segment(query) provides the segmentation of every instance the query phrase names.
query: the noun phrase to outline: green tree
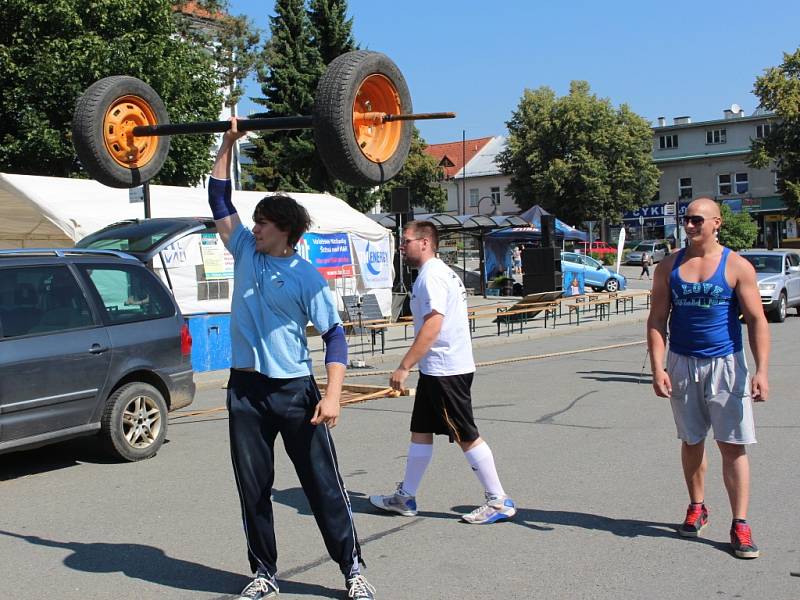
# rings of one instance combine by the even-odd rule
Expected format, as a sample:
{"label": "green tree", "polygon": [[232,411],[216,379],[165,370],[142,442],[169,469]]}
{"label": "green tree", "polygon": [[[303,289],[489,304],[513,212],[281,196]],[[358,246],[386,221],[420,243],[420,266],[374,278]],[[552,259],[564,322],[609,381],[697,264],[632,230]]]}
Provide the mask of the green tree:
{"label": "green tree", "polygon": [[728,205],[722,204],[720,208],[722,219],[722,225],[719,231],[719,242],[735,251],[747,248],[752,248],[758,233],[758,226],[756,221],[746,212],[734,213]]}
{"label": "green tree", "polygon": [[768,68],[763,76],[757,78],[754,87],[754,94],[759,98],[761,107],[776,114],[777,119],[773,123],[769,134],[763,138],[754,140],[751,147],[750,165],[757,168],[767,168],[771,160],[775,161],[781,184],[780,189],[784,202],[794,215],[800,214],[800,48],[792,54],[784,53],[782,64],[777,67]]}
{"label": "green tree", "polygon": [[[389,211],[392,190],[397,187],[409,187],[412,204],[416,206],[423,206],[430,212],[442,212],[446,207],[447,198],[446,191],[434,183],[441,179],[441,169],[434,158],[425,152],[426,143],[416,127],[413,128],[413,136],[408,158],[400,172],[391,180],[383,186],[375,194],[380,201],[383,211]],[[374,199],[370,205],[374,204]]]}
{"label": "green tree", "polygon": [[[3,0],[1,11],[5,25],[0,30],[0,148],[0,171],[56,176],[80,175],[71,140],[72,111],[78,96],[95,81],[108,75],[123,74],[135,76],[149,83],[162,98],[173,122],[211,120],[217,117],[221,101],[215,80],[206,76],[212,69],[210,55],[203,49],[177,36],[171,0]],[[196,184],[210,169],[210,136],[182,136],[173,138],[170,155],[155,181],[177,185]]]}
{"label": "green tree", "polygon": [[322,61],[326,65],[340,55],[358,48],[352,34],[353,19],[347,19],[347,0],[310,0],[308,13],[312,29],[314,43],[320,54]]}
{"label": "green tree", "polygon": [[652,132],[648,123],[624,104],[615,110],[608,99],[602,99],[590,93],[589,83],[582,81],[572,81],[568,95],[560,98],[548,86],[525,91],[517,109],[507,123],[509,134],[507,148],[498,155],[497,163],[511,178],[508,190],[523,211],[537,203],[566,221],[574,223],[605,218],[616,221],[623,212],[638,208],[650,202],[658,189],[659,170],[652,164]]}
{"label": "green tree", "polygon": [[[264,97],[253,99],[268,110],[263,116],[288,116],[312,114],[316,84],[323,71],[323,64],[318,50],[312,43],[312,28],[302,0],[276,0],[275,15],[270,18],[271,37],[264,49],[264,67],[258,72]],[[315,160],[313,135],[310,130],[260,132],[254,139],[254,149],[250,152],[254,163],[246,168],[251,180],[249,187],[255,189],[309,192],[331,189],[326,172],[319,160]]]}

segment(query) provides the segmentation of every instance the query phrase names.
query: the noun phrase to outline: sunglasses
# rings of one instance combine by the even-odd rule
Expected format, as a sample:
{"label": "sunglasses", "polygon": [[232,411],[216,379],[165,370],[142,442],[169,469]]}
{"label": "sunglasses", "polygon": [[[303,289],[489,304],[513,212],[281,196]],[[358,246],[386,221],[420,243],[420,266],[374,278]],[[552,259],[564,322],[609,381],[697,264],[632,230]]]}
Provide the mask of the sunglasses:
{"label": "sunglasses", "polygon": [[684,226],[690,224],[695,227],[699,227],[704,223],[705,219],[703,216],[697,215],[690,216],[682,216],[682,222]]}

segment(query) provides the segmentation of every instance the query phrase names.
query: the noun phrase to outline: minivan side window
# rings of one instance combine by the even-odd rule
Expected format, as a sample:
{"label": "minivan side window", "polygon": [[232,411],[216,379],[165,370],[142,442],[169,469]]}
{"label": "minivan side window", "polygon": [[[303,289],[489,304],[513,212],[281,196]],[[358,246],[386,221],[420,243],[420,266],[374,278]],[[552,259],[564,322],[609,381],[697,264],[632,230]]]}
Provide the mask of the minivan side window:
{"label": "minivan side window", "polygon": [[175,314],[174,306],[167,293],[151,273],[146,269],[133,266],[101,264],[103,265],[81,265],[81,269],[92,283],[98,294],[108,322],[114,324],[133,322],[168,317]]}
{"label": "minivan side window", "polygon": [[55,332],[94,325],[93,320],[87,300],[69,268],[65,265],[14,267],[0,270],[0,320],[3,337],[14,337]]}

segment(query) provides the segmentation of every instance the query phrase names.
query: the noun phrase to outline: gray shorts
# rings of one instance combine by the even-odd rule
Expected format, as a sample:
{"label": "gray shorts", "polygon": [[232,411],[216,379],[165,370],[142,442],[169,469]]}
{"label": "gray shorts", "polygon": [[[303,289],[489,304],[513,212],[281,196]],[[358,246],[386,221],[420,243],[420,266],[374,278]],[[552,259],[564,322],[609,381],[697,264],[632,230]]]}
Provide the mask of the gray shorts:
{"label": "gray shorts", "polygon": [[705,439],[711,427],[716,441],[734,444],[756,444],[749,376],[744,352],[740,351],[723,357],[711,358],[696,358],[669,352],[667,358],[667,369],[672,385],[671,402],[678,438],[691,445],[697,444]]}

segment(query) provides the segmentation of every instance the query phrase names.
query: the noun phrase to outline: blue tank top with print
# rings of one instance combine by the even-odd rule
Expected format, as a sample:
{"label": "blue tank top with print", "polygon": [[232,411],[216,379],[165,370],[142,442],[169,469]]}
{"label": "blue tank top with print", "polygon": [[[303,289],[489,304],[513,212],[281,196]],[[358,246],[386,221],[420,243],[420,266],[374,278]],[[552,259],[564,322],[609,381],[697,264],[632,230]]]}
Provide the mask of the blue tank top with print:
{"label": "blue tank top with print", "polygon": [[680,250],[673,265],[670,277],[671,302],[672,306],[669,325],[669,343],[670,351],[681,355],[697,357],[722,357],[742,350],[741,324],[739,320],[739,305],[735,292],[726,281],[725,269],[730,250],[724,247],[721,259],[715,272],[708,280],[697,283],[684,282],[680,277],[679,269],[684,256],[684,249]]}

